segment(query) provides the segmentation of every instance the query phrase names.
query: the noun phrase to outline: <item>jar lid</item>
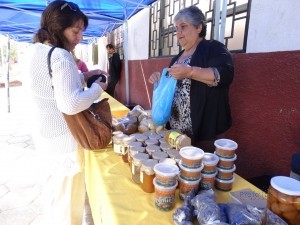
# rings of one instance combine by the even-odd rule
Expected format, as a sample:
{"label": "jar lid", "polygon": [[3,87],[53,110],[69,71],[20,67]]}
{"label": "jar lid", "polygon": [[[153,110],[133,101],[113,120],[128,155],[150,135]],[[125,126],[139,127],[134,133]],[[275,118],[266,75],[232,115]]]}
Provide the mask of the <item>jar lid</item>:
{"label": "jar lid", "polygon": [[145,135],[149,137],[150,135],[157,134],[153,131],[147,131],[142,134]]}
{"label": "jar lid", "polygon": [[161,149],[166,151],[172,149],[172,146],[170,144],[166,143],[161,143],[160,145]]}
{"label": "jar lid", "polygon": [[204,151],[201,149],[196,147],[190,146],[185,147],[181,148],[179,152],[182,157],[184,158],[193,160],[202,159],[204,155]]}
{"label": "jar lid", "polygon": [[203,163],[206,165],[216,165],[218,163],[219,159],[219,157],[215,154],[209,153],[205,153],[203,159]]}
{"label": "jar lid", "polygon": [[300,196],[300,181],[297,180],[290,177],[282,176],[276,176],[271,179],[271,186],[278,191],[284,194],[296,196]]}
{"label": "jar lid", "polygon": [[164,163],[159,163],[155,165],[154,168],[155,173],[161,176],[177,176],[179,173],[179,168],[175,165],[168,164]]}
{"label": "jar lid", "polygon": [[233,157],[229,158],[225,158],[217,154],[216,151],[213,153],[219,157],[219,160],[224,161],[231,162],[236,160],[237,159],[237,155],[235,154],[234,153]]}
{"label": "jar lid", "polygon": [[147,159],[142,162],[142,166],[148,168],[152,168],[153,170],[154,166],[159,162],[155,159]]}
{"label": "jar lid", "polygon": [[164,139],[166,138],[160,138],[159,141],[161,144],[166,143],[168,142]]}
{"label": "jar lid", "polygon": [[133,156],[133,160],[135,160],[139,162],[143,160],[149,159],[149,155],[145,153],[138,153]]}
{"label": "jar lid", "polygon": [[219,139],[214,142],[215,147],[216,147],[220,149],[227,150],[236,150],[238,148],[238,144],[234,141],[229,139]]}
{"label": "jar lid", "polygon": [[169,158],[174,158],[178,156],[180,156],[179,151],[178,151],[174,149],[169,149],[168,151],[167,149],[167,154],[171,157]]}
{"label": "jar lid", "polygon": [[149,151],[160,151],[160,147],[156,145],[150,145],[146,147],[146,150]]}
{"label": "jar lid", "polygon": [[232,168],[228,169],[225,169],[217,167],[217,169],[219,172],[228,173],[234,172],[236,169],[235,163]]}
{"label": "jar lid", "polygon": [[128,144],[132,142],[135,142],[136,140],[137,139],[133,136],[127,136],[129,137],[124,137],[123,140],[124,143]]}
{"label": "jar lid", "polygon": [[167,131],[168,130],[161,130],[156,133],[162,137],[165,137],[165,135]]}
{"label": "jar lid", "polygon": [[157,140],[161,138],[161,136],[155,133],[150,135],[149,134],[149,139],[152,139]]}
{"label": "jar lid", "polygon": [[157,151],[152,154],[152,158],[159,160],[163,158],[167,158],[168,156],[168,154],[164,152],[158,151]]}
{"label": "jar lid", "polygon": [[126,137],[128,137],[128,135],[126,135],[122,133],[123,134],[120,134],[113,136],[113,140],[121,141],[122,140]]}
{"label": "jar lid", "polygon": [[159,160],[159,163],[164,163],[174,165],[176,165],[176,163],[175,159],[171,158],[163,158]]}
{"label": "jar lid", "polygon": [[136,134],[135,137],[138,141],[144,141],[148,139],[148,136],[141,134]]}
{"label": "jar lid", "polygon": [[130,145],[128,146],[133,147],[142,147],[142,143],[137,141],[135,141],[128,144]]}
{"label": "jar lid", "polygon": [[154,145],[158,144],[158,141],[155,139],[147,139],[145,142],[146,145]]}
{"label": "jar lid", "polygon": [[145,147],[139,146],[134,146],[130,148],[130,152],[137,153],[141,152],[140,153],[146,152],[145,151]]}

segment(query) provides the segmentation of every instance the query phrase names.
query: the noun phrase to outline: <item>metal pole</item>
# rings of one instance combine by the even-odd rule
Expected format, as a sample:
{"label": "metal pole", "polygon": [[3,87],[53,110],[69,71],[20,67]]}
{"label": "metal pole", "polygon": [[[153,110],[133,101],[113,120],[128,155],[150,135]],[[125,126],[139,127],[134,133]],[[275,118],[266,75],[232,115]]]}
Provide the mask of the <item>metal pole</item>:
{"label": "metal pole", "polygon": [[215,0],[215,5],[214,12],[215,10],[214,25],[214,40],[219,40],[219,28],[220,12],[220,0]]}
{"label": "metal pole", "polygon": [[6,63],[5,65],[6,69],[6,78],[5,87],[7,95],[7,108],[9,114],[10,112],[10,97],[9,80],[9,68],[10,52],[10,37],[8,33],[7,38],[7,46]]}
{"label": "metal pole", "polygon": [[224,43],[225,31],[226,24],[227,8],[227,0],[223,0],[222,8],[221,21],[220,35],[220,39],[219,41],[223,43]]}
{"label": "metal pole", "polygon": [[125,73],[126,91],[126,104],[128,105],[130,104],[129,89],[129,83],[128,60],[128,20],[125,20],[124,24],[123,25],[124,42],[123,45],[124,51],[124,55]]}

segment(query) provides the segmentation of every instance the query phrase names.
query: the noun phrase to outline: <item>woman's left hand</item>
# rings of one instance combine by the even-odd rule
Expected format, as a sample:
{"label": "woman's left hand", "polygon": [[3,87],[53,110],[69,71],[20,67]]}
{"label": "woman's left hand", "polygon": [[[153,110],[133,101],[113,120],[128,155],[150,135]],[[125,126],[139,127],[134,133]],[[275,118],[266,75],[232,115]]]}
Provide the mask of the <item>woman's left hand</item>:
{"label": "woman's left hand", "polygon": [[189,78],[191,77],[192,67],[186,64],[176,64],[172,66],[170,67],[172,68],[168,68],[169,73],[175,78],[173,79],[178,79]]}

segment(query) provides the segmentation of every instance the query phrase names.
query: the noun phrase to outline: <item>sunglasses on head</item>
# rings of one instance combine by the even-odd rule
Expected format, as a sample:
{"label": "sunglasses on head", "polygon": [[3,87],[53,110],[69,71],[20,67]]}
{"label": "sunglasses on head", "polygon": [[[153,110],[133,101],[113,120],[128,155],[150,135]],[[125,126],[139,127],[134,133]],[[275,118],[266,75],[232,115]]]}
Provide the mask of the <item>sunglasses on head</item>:
{"label": "sunglasses on head", "polygon": [[63,4],[60,9],[61,10],[65,9],[67,6],[71,9],[69,10],[75,11],[75,12],[79,10],[79,9],[78,5],[72,2],[67,2]]}

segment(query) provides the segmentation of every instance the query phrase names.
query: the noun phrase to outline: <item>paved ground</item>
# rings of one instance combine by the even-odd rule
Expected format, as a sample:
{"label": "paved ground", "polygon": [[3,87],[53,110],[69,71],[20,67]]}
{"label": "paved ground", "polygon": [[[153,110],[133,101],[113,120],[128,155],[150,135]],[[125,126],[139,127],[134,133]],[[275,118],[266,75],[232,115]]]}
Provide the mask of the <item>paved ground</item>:
{"label": "paved ground", "polygon": [[[26,116],[23,112],[27,105],[22,100],[23,92],[22,87],[12,87],[10,90],[10,100],[11,106],[10,113],[7,112],[6,91],[4,88],[0,88],[0,225],[42,225],[41,219],[42,215],[41,202],[40,195],[42,186],[41,183],[42,178],[38,170],[43,166],[43,162],[38,156],[30,135],[30,127],[27,123]],[[93,224],[92,222],[87,224]]]}

